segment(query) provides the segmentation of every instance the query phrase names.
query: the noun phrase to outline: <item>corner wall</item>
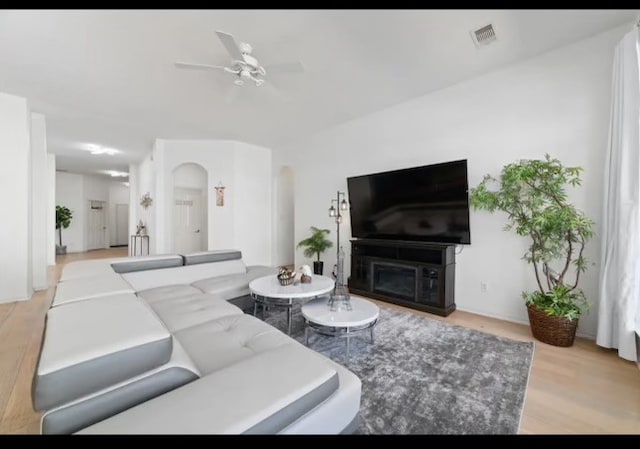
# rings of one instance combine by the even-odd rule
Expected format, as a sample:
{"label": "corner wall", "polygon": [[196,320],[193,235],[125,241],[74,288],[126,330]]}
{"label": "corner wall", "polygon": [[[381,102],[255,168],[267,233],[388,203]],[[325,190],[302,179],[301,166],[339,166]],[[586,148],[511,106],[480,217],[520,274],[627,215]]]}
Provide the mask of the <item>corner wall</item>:
{"label": "corner wall", "polygon": [[0,268],[0,302],[6,302],[29,299],[32,293],[31,274],[32,270],[31,237],[31,210],[30,123],[31,117],[27,100],[16,96],[0,93],[0,163],[0,199],[5,215],[0,236]]}
{"label": "corner wall", "polygon": [[[524,158],[541,158],[547,152],[568,165],[584,167],[583,186],[569,190],[570,199],[596,222],[594,239],[587,246],[585,255],[595,263],[581,279],[581,285],[592,304],[591,312],[580,319],[579,333],[595,336],[597,308],[603,173],[608,134],[613,48],[630,26],[623,26],[495,72],[449,87],[333,128],[313,136],[282,147],[280,159],[293,164],[295,172],[295,242],[307,237],[310,225],[331,229],[330,238],[335,239],[336,226],[326,212],[337,190],[347,191],[346,177],[460,159],[468,159],[470,189],[477,185],[486,172],[497,176],[505,164]],[[490,214],[471,210],[471,245],[462,247],[462,253],[456,256],[455,299],[459,309],[527,323],[526,310],[520,292],[535,288],[535,280],[531,266],[521,260],[528,243],[526,239],[502,230],[507,218],[503,213]],[[348,219],[341,227],[341,236],[347,256],[345,271],[349,274],[350,224]],[[335,252],[333,248],[323,255],[326,275],[336,261]],[[296,254],[296,266],[307,262],[299,250]],[[487,283],[487,292],[481,292],[480,283]]]}
{"label": "corner wall", "polygon": [[32,222],[32,257],[33,287],[36,291],[48,288],[47,267],[47,236],[50,231],[47,227],[48,204],[47,185],[47,148],[45,115],[32,113],[31,118],[31,192],[32,202],[31,206]]}
{"label": "corner wall", "polygon": [[56,195],[56,158],[55,154],[48,153],[47,156],[47,204],[46,227],[47,236],[46,240],[47,250],[47,265],[51,266],[56,264],[55,251],[57,235],[57,231],[55,228],[56,220],[55,203]]}

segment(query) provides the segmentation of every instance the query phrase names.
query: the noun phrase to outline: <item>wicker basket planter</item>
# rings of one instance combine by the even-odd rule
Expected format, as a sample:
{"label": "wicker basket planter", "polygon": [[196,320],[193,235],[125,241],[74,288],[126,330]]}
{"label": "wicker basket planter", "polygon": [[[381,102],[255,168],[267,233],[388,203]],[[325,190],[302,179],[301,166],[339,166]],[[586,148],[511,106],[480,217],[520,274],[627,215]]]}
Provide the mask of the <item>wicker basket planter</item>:
{"label": "wicker basket planter", "polygon": [[578,320],[570,320],[563,317],[552,316],[529,305],[527,305],[529,319],[532,333],[535,338],[540,341],[552,345],[562,347],[569,347],[573,345],[578,324]]}

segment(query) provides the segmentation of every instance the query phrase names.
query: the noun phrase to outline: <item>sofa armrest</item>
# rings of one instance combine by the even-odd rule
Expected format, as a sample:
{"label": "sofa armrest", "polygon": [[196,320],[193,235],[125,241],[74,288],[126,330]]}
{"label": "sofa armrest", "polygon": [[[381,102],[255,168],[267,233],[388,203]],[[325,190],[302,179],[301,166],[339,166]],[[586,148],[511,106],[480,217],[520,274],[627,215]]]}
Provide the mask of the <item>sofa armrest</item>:
{"label": "sofa armrest", "polygon": [[339,384],[337,372],[328,360],[294,342],[231,365],[166,394],[146,402],[108,419],[86,428],[79,432],[104,434],[113,433],[173,434],[198,433],[227,434],[252,433],[277,433],[326,400],[338,389]]}

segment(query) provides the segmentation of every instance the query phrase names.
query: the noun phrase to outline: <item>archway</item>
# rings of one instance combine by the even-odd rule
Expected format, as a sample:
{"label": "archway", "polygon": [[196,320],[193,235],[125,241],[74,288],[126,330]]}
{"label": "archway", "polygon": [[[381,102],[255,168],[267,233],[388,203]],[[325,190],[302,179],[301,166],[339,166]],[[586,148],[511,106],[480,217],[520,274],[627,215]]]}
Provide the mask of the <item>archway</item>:
{"label": "archway", "polygon": [[184,254],[206,250],[208,246],[208,204],[207,171],[201,165],[194,163],[183,163],[175,168],[172,173],[173,177],[173,191],[171,212],[172,233],[171,231],[173,253]]}

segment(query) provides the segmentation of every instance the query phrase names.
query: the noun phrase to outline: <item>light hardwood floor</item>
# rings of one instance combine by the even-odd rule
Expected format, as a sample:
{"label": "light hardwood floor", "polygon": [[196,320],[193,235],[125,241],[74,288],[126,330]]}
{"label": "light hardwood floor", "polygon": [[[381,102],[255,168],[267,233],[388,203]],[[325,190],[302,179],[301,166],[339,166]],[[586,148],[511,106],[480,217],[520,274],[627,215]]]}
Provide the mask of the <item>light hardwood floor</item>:
{"label": "light hardwood floor", "polygon": [[[591,340],[578,338],[571,348],[558,348],[533,340],[528,326],[458,311],[444,318],[375,300],[379,306],[398,309],[516,340],[535,342],[535,350],[520,432],[524,434],[629,433],[640,434],[640,371],[635,364],[618,358],[615,351],[600,348]],[[31,400],[31,383],[41,341],[45,315],[54,294],[54,287],[36,294],[31,301],[0,305],[0,433],[38,433],[40,415],[33,410]],[[64,264],[76,260],[126,256],[126,247],[59,257],[56,267],[50,270],[50,285],[55,285]]]}
{"label": "light hardwood floor", "polygon": [[57,266],[49,268],[49,289],[35,293],[30,301],[23,301],[5,304],[0,304],[0,434],[14,433],[23,434],[39,433],[40,414],[33,410],[31,398],[31,383],[38,358],[44,325],[44,318],[55,293],[55,286],[60,276],[61,270],[65,264],[76,260],[123,257],[127,256],[127,247],[57,256]]}

